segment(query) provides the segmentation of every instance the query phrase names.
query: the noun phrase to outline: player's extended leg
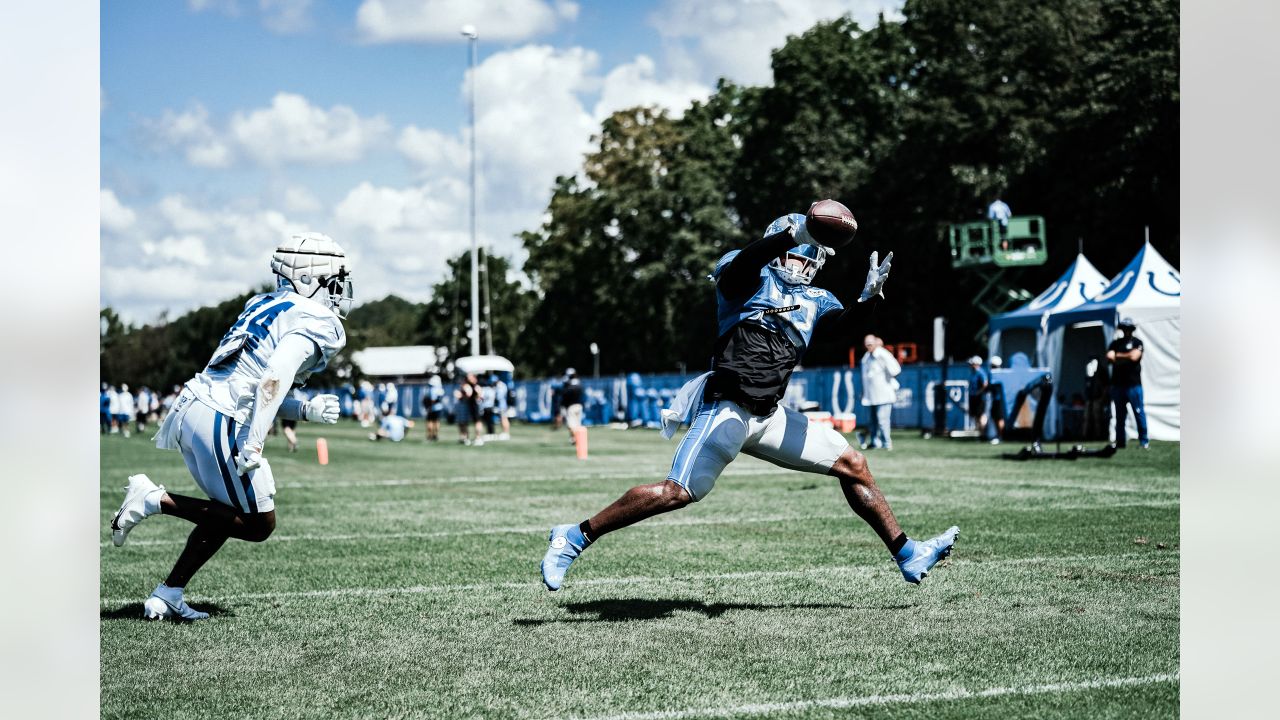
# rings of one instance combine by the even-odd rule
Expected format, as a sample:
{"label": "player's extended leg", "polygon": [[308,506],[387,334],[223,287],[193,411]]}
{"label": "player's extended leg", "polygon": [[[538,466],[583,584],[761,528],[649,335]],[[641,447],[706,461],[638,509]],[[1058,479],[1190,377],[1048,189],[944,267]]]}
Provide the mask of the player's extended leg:
{"label": "player's extended leg", "polygon": [[864,455],[851,447],[844,437],[829,426],[810,424],[806,416],[789,408],[780,408],[769,418],[753,418],[742,451],[786,468],[831,475],[838,478],[847,502],[857,515],[870,525],[884,543],[908,582],[919,583],[936,563],[949,554],[959,533],[958,527],[952,527],[942,534],[927,541],[913,541],[902,531],[890,506],[873,478]]}
{"label": "player's extended leg", "polygon": [[747,414],[732,402],[714,402],[702,405],[676,452],[671,471],[666,481],[633,487],[612,503],[582,523],[559,525],[552,528],[549,537],[549,547],[543,559],[541,569],[544,583],[549,590],[558,590],[570,565],[587,547],[602,536],[653,516],[681,508],[706,496],[725,467],[737,454],[745,438]]}

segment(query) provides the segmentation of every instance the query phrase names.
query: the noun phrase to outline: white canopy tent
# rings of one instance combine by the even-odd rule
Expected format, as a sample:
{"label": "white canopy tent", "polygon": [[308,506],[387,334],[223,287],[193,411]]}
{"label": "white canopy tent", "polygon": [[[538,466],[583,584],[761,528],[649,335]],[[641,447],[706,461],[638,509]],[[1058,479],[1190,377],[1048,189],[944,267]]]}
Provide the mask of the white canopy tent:
{"label": "white canopy tent", "polygon": [[1033,364],[1042,362],[1040,351],[1050,314],[1072,309],[1084,303],[1102,291],[1108,284],[1107,278],[1091,264],[1083,254],[1078,254],[1072,264],[1055,282],[1026,304],[1014,310],[992,316],[989,321],[989,356],[999,355],[1009,359],[1016,352],[1023,352]]}
{"label": "white canopy tent", "polygon": [[[1180,275],[1148,241],[1125,268],[1099,293],[1090,300],[1069,310],[1056,312],[1048,316],[1040,359],[1052,369],[1056,395],[1068,397],[1084,384],[1084,368],[1090,358],[1103,356],[1115,333],[1118,320],[1123,317],[1133,318],[1136,326],[1135,336],[1143,341],[1142,379],[1149,434],[1153,440],[1180,440],[1180,310],[1181,288]],[[1046,435],[1053,438],[1057,435],[1056,399],[1046,419]],[[1136,427],[1131,413],[1127,427],[1129,437],[1136,437]]]}

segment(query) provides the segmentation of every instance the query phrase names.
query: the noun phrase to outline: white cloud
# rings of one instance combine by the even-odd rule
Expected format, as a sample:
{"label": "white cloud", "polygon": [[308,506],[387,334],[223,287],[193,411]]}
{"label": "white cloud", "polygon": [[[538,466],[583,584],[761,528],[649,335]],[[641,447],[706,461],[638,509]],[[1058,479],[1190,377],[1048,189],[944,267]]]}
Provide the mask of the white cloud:
{"label": "white cloud", "polygon": [[383,116],[362,117],[348,106],[336,105],[326,110],[312,104],[303,96],[281,91],[274,96],[270,106],[234,113],[223,131],[211,124],[209,111],[199,103],[182,112],[166,110],[158,120],[145,120],[142,125],[156,148],[180,150],[188,162],[194,166],[217,168],[229,167],[237,157],[247,157],[263,165],[274,166],[290,163],[325,164],[347,163],[359,160],[389,134],[390,126]]}
{"label": "white cloud", "polygon": [[381,115],[363,119],[349,107],[338,104],[326,110],[313,105],[300,95],[282,92],[275,96],[270,107],[251,111],[235,113],[230,122],[229,134],[246,154],[264,164],[273,165],[291,162],[320,163],[352,162],[359,159],[389,131],[389,123]]}
{"label": "white cloud", "polygon": [[649,56],[639,55],[633,62],[615,67],[605,78],[600,98],[595,107],[594,116],[598,119],[603,119],[616,110],[643,105],[655,105],[669,110],[672,116],[679,117],[693,100],[706,100],[712,89],[697,82],[677,79],[659,80],[656,76],[656,65]]}
{"label": "white cloud", "polygon": [[115,232],[122,232],[133,226],[138,218],[135,211],[121,203],[111,189],[100,189],[100,224],[104,229]]}
{"label": "white cloud", "polygon": [[168,227],[180,232],[204,232],[213,229],[215,222],[214,218],[208,213],[191,205],[189,201],[182,195],[171,195],[163,198],[156,206],[160,217],[164,220]]}
{"label": "white cloud", "polygon": [[197,267],[204,267],[209,265],[209,255],[203,239],[197,235],[186,235],[182,236],[167,236],[157,242],[147,240],[142,242],[140,246],[145,255],[158,257],[167,261],[172,261]]}
{"label": "white cloud", "polygon": [[461,40],[459,30],[463,25],[472,24],[478,28],[480,40],[516,41],[531,38],[554,30],[558,19],[572,21],[577,17],[578,3],[558,1],[552,5],[542,0],[364,0],[356,12],[356,24],[361,37],[366,41],[378,43],[408,41],[435,42]]}
{"label": "white cloud", "polygon": [[263,15],[263,24],[270,30],[277,33],[286,34],[298,33],[308,29],[311,23],[309,13],[312,0],[259,0],[259,7]]}
{"label": "white cloud", "polygon": [[202,105],[196,104],[191,109],[181,112],[166,110],[159,120],[144,122],[144,126],[157,146],[164,148],[177,148],[182,150],[188,162],[201,167],[225,167],[231,163],[231,149],[209,123],[209,113]]}
{"label": "white cloud", "polygon": [[241,206],[206,207],[182,195],[169,195],[149,207],[137,208],[137,220],[128,233],[105,235],[102,242],[103,269],[101,278],[102,304],[114,307],[131,321],[151,321],[163,310],[171,316],[242,293],[270,281],[269,260],[274,247],[285,237],[310,228],[277,210],[249,205]]}
{"label": "white cloud", "polygon": [[[263,25],[270,31],[281,34],[289,34],[301,32],[310,28],[310,10],[313,0],[257,0],[257,6]],[[242,11],[238,0],[188,0],[188,8],[195,13],[210,11],[234,18],[239,17]]]}
{"label": "white cloud", "polygon": [[421,128],[411,125],[404,128],[400,133],[396,144],[397,148],[405,157],[428,173],[454,173],[467,169],[469,161],[469,149],[462,138],[448,135],[431,128]]}
{"label": "white cloud", "polygon": [[683,75],[711,81],[719,77],[726,77],[743,84],[768,84],[772,79],[770,52],[784,45],[787,36],[802,33],[819,21],[834,19],[848,13],[864,27],[871,27],[881,10],[890,18],[899,18],[903,0],[754,0],[748,3],[737,0],[667,0],[651,15],[651,22],[669,44],[669,59]]}
{"label": "white cloud", "polygon": [[284,203],[287,211],[306,214],[320,211],[323,206],[319,199],[305,187],[297,186],[291,186],[284,189]]}

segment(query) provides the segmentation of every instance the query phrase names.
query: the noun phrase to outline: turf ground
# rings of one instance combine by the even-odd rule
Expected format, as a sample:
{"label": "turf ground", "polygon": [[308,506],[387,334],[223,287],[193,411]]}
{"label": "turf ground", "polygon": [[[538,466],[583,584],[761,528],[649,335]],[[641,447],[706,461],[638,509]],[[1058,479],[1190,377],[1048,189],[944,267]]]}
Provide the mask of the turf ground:
{"label": "turf ground", "polygon": [[[278,531],[265,544],[229,543],[187,588],[191,603],[215,616],[192,625],[143,623],[140,603],[171,566],[190,526],[172,517],[153,517],[134,530],[125,548],[112,548],[107,527],[128,474],[143,471],[175,492],[199,494],[176,452],[157,452],[144,437],[105,437],[101,454],[101,700],[103,717],[405,717],[618,718],[775,717],[964,718],[1171,717],[1179,711],[1179,445],[1161,442],[1105,460],[1010,462],[997,459],[1000,448],[897,434],[893,453],[870,453],[871,466],[907,532],[919,538],[960,524],[957,552],[918,587],[906,585],[874,534],[850,512],[833,479],[784,471],[744,456],[732,464],[707,500],[609,536],[584,553],[557,594],[543,590],[537,570],[550,524],[581,520],[634,484],[663,479],[675,444],[650,431],[592,430],[590,459],[577,462],[564,434],[541,427],[515,427],[513,440],[477,448],[422,442],[420,424],[403,444],[371,443],[353,422],[334,427],[300,426],[304,452],[289,456],[277,437],[266,448],[277,475]],[[315,462],[314,440],[324,434],[333,460],[324,468]]]}

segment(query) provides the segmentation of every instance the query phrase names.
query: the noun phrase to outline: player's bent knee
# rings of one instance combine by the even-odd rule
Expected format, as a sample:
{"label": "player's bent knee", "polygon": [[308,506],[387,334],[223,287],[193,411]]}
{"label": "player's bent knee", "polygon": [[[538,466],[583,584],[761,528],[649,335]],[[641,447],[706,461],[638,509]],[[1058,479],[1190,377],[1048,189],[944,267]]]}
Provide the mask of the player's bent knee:
{"label": "player's bent knee", "polygon": [[842,478],[857,480],[869,479],[870,475],[868,463],[864,454],[850,447],[841,455],[832,469],[833,473]]}
{"label": "player's bent knee", "polygon": [[276,525],[274,512],[263,513],[251,516],[253,519],[245,529],[241,539],[250,542],[263,542],[269,538],[273,533]]}
{"label": "player's bent knee", "polygon": [[671,510],[678,509],[687,505],[696,500],[689,491],[674,481],[668,480],[660,486],[659,492],[663,504],[665,508]]}

